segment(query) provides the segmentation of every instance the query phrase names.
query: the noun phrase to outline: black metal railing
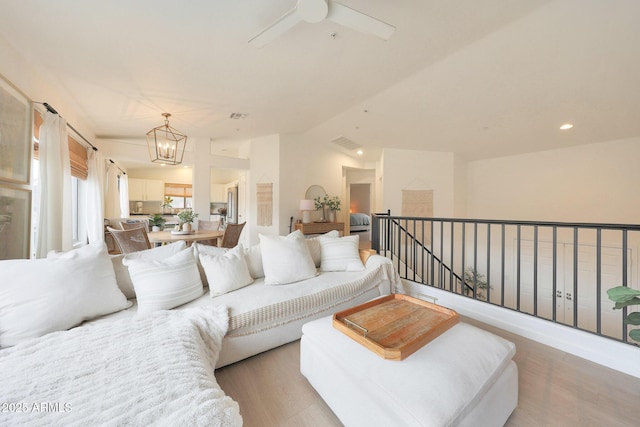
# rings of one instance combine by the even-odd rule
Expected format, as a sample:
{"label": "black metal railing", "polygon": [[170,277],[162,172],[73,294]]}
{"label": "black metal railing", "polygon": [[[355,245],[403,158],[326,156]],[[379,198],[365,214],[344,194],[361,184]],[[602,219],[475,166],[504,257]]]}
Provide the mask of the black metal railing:
{"label": "black metal railing", "polygon": [[391,259],[402,278],[462,295],[491,304],[529,314],[547,320],[631,344],[638,345],[628,341],[628,329],[623,320],[629,309],[615,310],[606,293],[607,289],[622,285],[639,289],[638,274],[638,250],[640,246],[640,225],[488,220],[476,219],[429,218],[393,216],[388,212],[372,215],[372,249]]}

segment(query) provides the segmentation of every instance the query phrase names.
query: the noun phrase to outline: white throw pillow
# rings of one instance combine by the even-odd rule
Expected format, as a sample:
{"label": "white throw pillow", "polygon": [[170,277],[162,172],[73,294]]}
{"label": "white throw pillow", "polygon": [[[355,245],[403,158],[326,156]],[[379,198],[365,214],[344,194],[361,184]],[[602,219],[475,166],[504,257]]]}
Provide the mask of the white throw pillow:
{"label": "white throw pillow", "polygon": [[265,276],[264,271],[263,265],[261,248],[260,244],[257,244],[245,249],[245,259],[251,275],[254,279],[257,279]]}
{"label": "white throw pillow", "polygon": [[170,309],[186,303],[200,297],[204,292],[202,282],[199,273],[193,247],[189,247],[168,258],[161,260],[138,258],[131,259],[127,254],[122,262],[128,266],[130,275],[136,292],[139,313],[149,313],[157,310]]}
{"label": "white throw pillow", "polygon": [[[130,253],[126,255],[127,259],[163,260],[177,253],[186,247],[185,241],[179,241],[173,243],[156,247],[146,250]],[[123,263],[124,254],[110,256],[116,275],[116,280],[120,289],[125,295],[129,299],[135,298],[136,296],[133,284],[128,269]]]}
{"label": "white throw pillow", "polygon": [[203,286],[207,287],[209,286],[205,272],[203,267],[199,259],[199,254],[206,254],[212,256],[217,256],[225,254],[228,250],[227,248],[223,248],[215,246],[208,245],[204,245],[196,242],[192,245],[195,249],[194,253],[196,258],[199,272]]}
{"label": "white throw pillow", "polygon": [[301,233],[299,235],[281,236],[259,235],[265,279],[265,285],[278,285],[291,283],[307,279],[316,276],[317,272],[307,244]]}
{"label": "white throw pillow", "polygon": [[237,246],[222,255],[214,256],[200,253],[199,257],[207,278],[209,284],[210,294],[212,298],[216,296],[224,294],[251,284],[253,281],[246,263],[242,244],[238,244]]}
{"label": "white throw pillow", "polygon": [[77,325],[86,320],[127,308],[132,305],[118,288],[113,267],[108,255],[106,245],[102,243],[82,247],[65,253],[50,253],[47,259],[0,261],[0,347],[13,346],[24,340],[41,336],[50,332],[65,330]]}
{"label": "white throw pillow", "polygon": [[[321,263],[321,248],[319,239],[320,237],[333,238],[337,238],[341,235],[337,230],[333,230],[326,233],[321,236],[309,238],[306,239],[306,242],[309,248],[311,255],[316,267],[320,267]],[[295,231],[300,231],[299,229]]]}
{"label": "white throw pillow", "polygon": [[215,246],[208,245],[204,245],[199,243],[195,243],[194,245],[197,255],[204,254],[212,256],[217,256],[224,255],[228,250],[227,248],[223,248]]}
{"label": "white throw pillow", "polygon": [[335,238],[319,237],[321,249],[321,262],[320,271],[361,271],[365,269],[364,265],[359,255],[359,235],[353,235],[340,238]]}

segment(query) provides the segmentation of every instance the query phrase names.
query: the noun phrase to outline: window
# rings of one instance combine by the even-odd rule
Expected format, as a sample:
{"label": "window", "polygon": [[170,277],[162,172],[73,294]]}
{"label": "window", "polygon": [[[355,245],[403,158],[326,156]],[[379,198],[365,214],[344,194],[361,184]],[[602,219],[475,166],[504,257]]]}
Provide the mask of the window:
{"label": "window", "polygon": [[193,204],[192,197],[192,184],[165,183],[165,188],[164,193],[165,197],[171,197],[173,200],[172,207],[176,209],[181,209],[192,208]]}

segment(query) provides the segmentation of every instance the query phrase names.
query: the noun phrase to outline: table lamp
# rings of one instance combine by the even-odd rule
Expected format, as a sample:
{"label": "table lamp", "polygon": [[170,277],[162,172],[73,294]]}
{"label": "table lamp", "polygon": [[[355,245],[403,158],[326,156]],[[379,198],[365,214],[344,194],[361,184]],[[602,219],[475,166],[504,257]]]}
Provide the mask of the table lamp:
{"label": "table lamp", "polygon": [[310,217],[310,212],[315,210],[315,204],[313,200],[307,200],[300,200],[299,208],[302,213],[302,222],[305,223],[309,223],[311,222]]}

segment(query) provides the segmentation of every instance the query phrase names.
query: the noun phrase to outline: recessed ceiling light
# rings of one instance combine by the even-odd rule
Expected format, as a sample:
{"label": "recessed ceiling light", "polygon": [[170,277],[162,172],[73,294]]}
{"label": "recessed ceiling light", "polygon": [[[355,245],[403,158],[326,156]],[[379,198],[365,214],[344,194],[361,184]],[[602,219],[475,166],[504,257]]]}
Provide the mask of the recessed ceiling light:
{"label": "recessed ceiling light", "polygon": [[569,123],[566,123],[560,126],[560,130],[567,130],[573,128],[573,124]]}
{"label": "recessed ceiling light", "polygon": [[167,165],[165,163],[161,163],[160,166],[163,167]]}
{"label": "recessed ceiling light", "polygon": [[248,116],[247,115],[246,113],[231,113],[229,117],[229,118],[234,119],[244,119]]}
{"label": "recessed ceiling light", "polygon": [[359,149],[358,151],[357,149],[357,154],[359,155],[363,155],[363,150]]}

